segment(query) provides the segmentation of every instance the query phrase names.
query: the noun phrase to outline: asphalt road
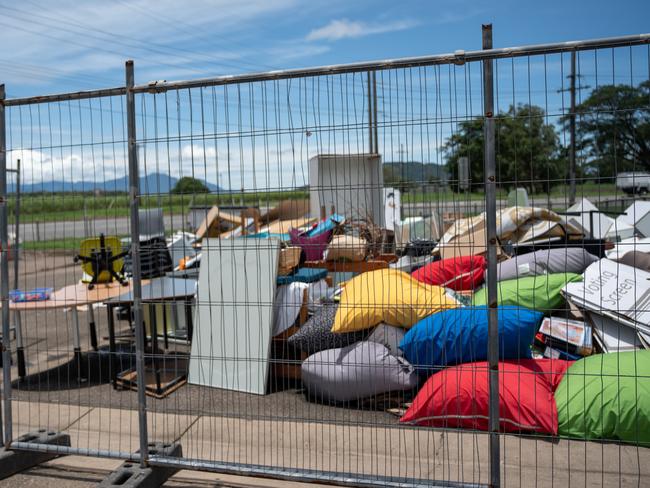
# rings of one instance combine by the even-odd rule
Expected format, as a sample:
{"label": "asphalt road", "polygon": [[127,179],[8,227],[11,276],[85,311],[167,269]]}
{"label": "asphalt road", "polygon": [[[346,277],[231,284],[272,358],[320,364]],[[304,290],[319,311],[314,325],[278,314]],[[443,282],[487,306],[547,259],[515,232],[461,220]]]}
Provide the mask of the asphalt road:
{"label": "asphalt road", "polygon": [[[70,238],[80,238],[98,235],[102,233],[109,235],[128,235],[130,231],[130,223],[127,217],[121,218],[77,220],[49,222],[42,222],[26,221],[21,223],[20,228],[21,242],[37,241]],[[484,204],[481,200],[468,201],[460,200],[454,201],[417,203],[402,206],[403,217],[429,214],[433,210],[442,213],[480,213],[484,208]],[[194,231],[188,225],[187,216],[178,214],[174,215],[166,215],[164,218],[166,230],[182,230],[185,226],[185,230]],[[550,206],[555,209],[566,208],[566,197],[552,197],[550,201]],[[549,207],[549,201],[536,200],[530,203],[538,206]],[[498,208],[504,208],[507,202],[500,199],[497,203]]]}

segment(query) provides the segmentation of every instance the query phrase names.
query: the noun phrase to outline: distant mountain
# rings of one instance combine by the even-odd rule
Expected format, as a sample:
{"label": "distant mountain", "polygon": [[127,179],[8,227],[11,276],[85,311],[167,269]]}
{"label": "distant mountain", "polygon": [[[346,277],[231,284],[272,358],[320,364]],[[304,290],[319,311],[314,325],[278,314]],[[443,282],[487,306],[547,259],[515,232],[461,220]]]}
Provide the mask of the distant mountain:
{"label": "distant mountain", "polygon": [[[22,193],[53,192],[92,192],[96,190],[107,192],[128,192],[128,175],[120,178],[104,181],[90,182],[92,181],[84,181],[72,182],[56,180],[30,184],[21,184],[21,190]],[[140,178],[140,189],[142,194],[168,193],[173,189],[179,179],[162,173],[152,173]],[[223,192],[224,190],[215,184],[200,180],[209,188],[211,192]],[[11,193],[15,192],[15,181],[8,184],[8,192]]]}
{"label": "distant mountain", "polygon": [[441,182],[446,182],[448,178],[448,174],[444,166],[433,163],[412,162],[384,162],[384,180],[398,180],[422,183],[429,183],[433,178]]}

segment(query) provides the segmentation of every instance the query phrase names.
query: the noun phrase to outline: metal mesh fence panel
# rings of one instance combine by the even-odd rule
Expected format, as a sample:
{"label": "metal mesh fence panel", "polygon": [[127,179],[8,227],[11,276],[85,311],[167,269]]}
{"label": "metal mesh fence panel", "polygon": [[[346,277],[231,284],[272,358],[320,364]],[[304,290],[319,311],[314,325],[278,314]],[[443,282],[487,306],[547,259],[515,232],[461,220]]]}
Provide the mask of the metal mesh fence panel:
{"label": "metal mesh fence panel", "polygon": [[[140,460],[141,464],[358,485],[641,485],[648,475],[650,416],[648,291],[650,208],[644,197],[650,187],[648,137],[650,51],[647,36],[492,50],[490,29],[485,28],[483,51],[381,62],[174,82],[136,84],[133,63],[127,63],[125,88],[4,101],[0,223],[4,364],[3,385],[5,444],[15,448]],[[70,447],[31,442],[20,435],[42,429],[69,433]],[[147,448],[154,442],[182,445],[182,456],[172,456]]]}

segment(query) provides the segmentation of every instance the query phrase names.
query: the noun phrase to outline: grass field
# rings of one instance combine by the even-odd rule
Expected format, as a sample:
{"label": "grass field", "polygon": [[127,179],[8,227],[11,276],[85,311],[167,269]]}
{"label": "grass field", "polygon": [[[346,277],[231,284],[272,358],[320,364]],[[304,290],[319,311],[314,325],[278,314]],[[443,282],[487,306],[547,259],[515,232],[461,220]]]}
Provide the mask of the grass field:
{"label": "grass field", "polygon": [[[90,219],[125,217],[129,215],[129,200],[127,194],[109,194],[103,195],[59,193],[22,195],[20,204],[21,218],[24,222],[34,222],[80,220],[85,216]],[[309,198],[309,190],[295,190],[297,191],[250,192],[227,194],[166,195],[156,196],[142,196],[140,204],[141,208],[162,207],[164,213],[178,215],[186,213],[191,205],[227,205],[274,206],[279,200]],[[484,199],[484,194],[480,192],[455,193],[449,190],[437,192],[410,191],[401,196],[404,203],[446,202],[461,201],[479,201]],[[598,185],[593,183],[587,183],[576,188],[578,197],[606,196],[617,194],[613,184]],[[551,197],[568,197],[568,188],[565,184],[552,188]],[[10,194],[8,207],[10,223],[13,223],[15,198]],[[532,194],[532,198],[543,201],[549,194]],[[507,196],[506,190],[499,190],[496,197],[504,200]]]}
{"label": "grass field", "polygon": [[80,244],[83,239],[79,238],[65,238],[61,239],[34,241],[23,242],[21,245],[21,249],[25,251],[42,251],[65,250],[74,250],[78,251],[80,247]]}
{"label": "grass field", "polygon": [[[80,220],[85,216],[90,219],[125,217],[129,215],[129,199],[127,194],[109,194],[105,195],[58,193],[49,194],[21,194],[20,209],[20,217],[23,222],[34,222]],[[251,205],[272,206],[282,199],[295,199],[308,198],[308,191],[290,191],[288,192],[247,193],[225,194],[220,195],[212,194],[180,195],[142,196],[140,203],[141,208],[163,207],[164,213],[177,215],[186,213],[191,205],[228,205],[232,203],[236,205]],[[8,207],[10,223],[14,222],[15,197],[10,194]]]}

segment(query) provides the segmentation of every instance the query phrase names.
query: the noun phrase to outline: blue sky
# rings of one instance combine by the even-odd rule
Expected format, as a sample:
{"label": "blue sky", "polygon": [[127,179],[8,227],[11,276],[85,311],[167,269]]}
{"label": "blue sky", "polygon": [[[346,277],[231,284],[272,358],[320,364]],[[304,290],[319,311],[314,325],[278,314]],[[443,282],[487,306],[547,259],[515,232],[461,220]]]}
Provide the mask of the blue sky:
{"label": "blue sky", "polygon": [[377,1],[221,0],[182,2],[171,0],[63,1],[26,0],[19,2],[0,2],[0,75],[10,96],[23,96],[123,84],[123,61],[130,57],[136,61],[136,80],[142,82],[158,79],[179,79],[220,74],[439,53],[480,48],[480,25],[484,22],[493,22],[495,46],[503,47],[517,45],[639,33],[650,30],[650,2],[642,1],[479,1]]}
{"label": "blue sky", "polygon": [[[650,32],[650,2],[639,1],[504,1],[494,2],[460,1],[399,2],[375,1],[222,0],[182,2],[172,0],[64,1],[23,0],[19,2],[0,1],[0,81],[5,83],[9,98],[124,85],[124,60],[134,59],[137,83],[401,57],[481,49],[481,23],[493,22],[495,48]],[[319,153],[365,152],[365,75],[356,75],[285,82],[211,90],[140,96],[138,103],[138,135],[142,172],[162,171],[178,177],[191,174],[233,189],[293,188],[307,183],[308,159]],[[123,100],[117,98],[9,109],[9,161],[22,158],[27,183],[54,179],[107,180],[126,174]],[[464,66],[388,71],[378,73],[380,152],[385,161],[411,160],[444,163],[444,142],[457,128],[457,121],[480,114],[480,65],[471,62]],[[548,122],[556,124],[567,109],[568,54],[497,62],[497,109],[506,111],[511,104],[534,103],[546,109]],[[650,50],[644,47],[578,55],[584,84],[636,83],[648,79]]]}

